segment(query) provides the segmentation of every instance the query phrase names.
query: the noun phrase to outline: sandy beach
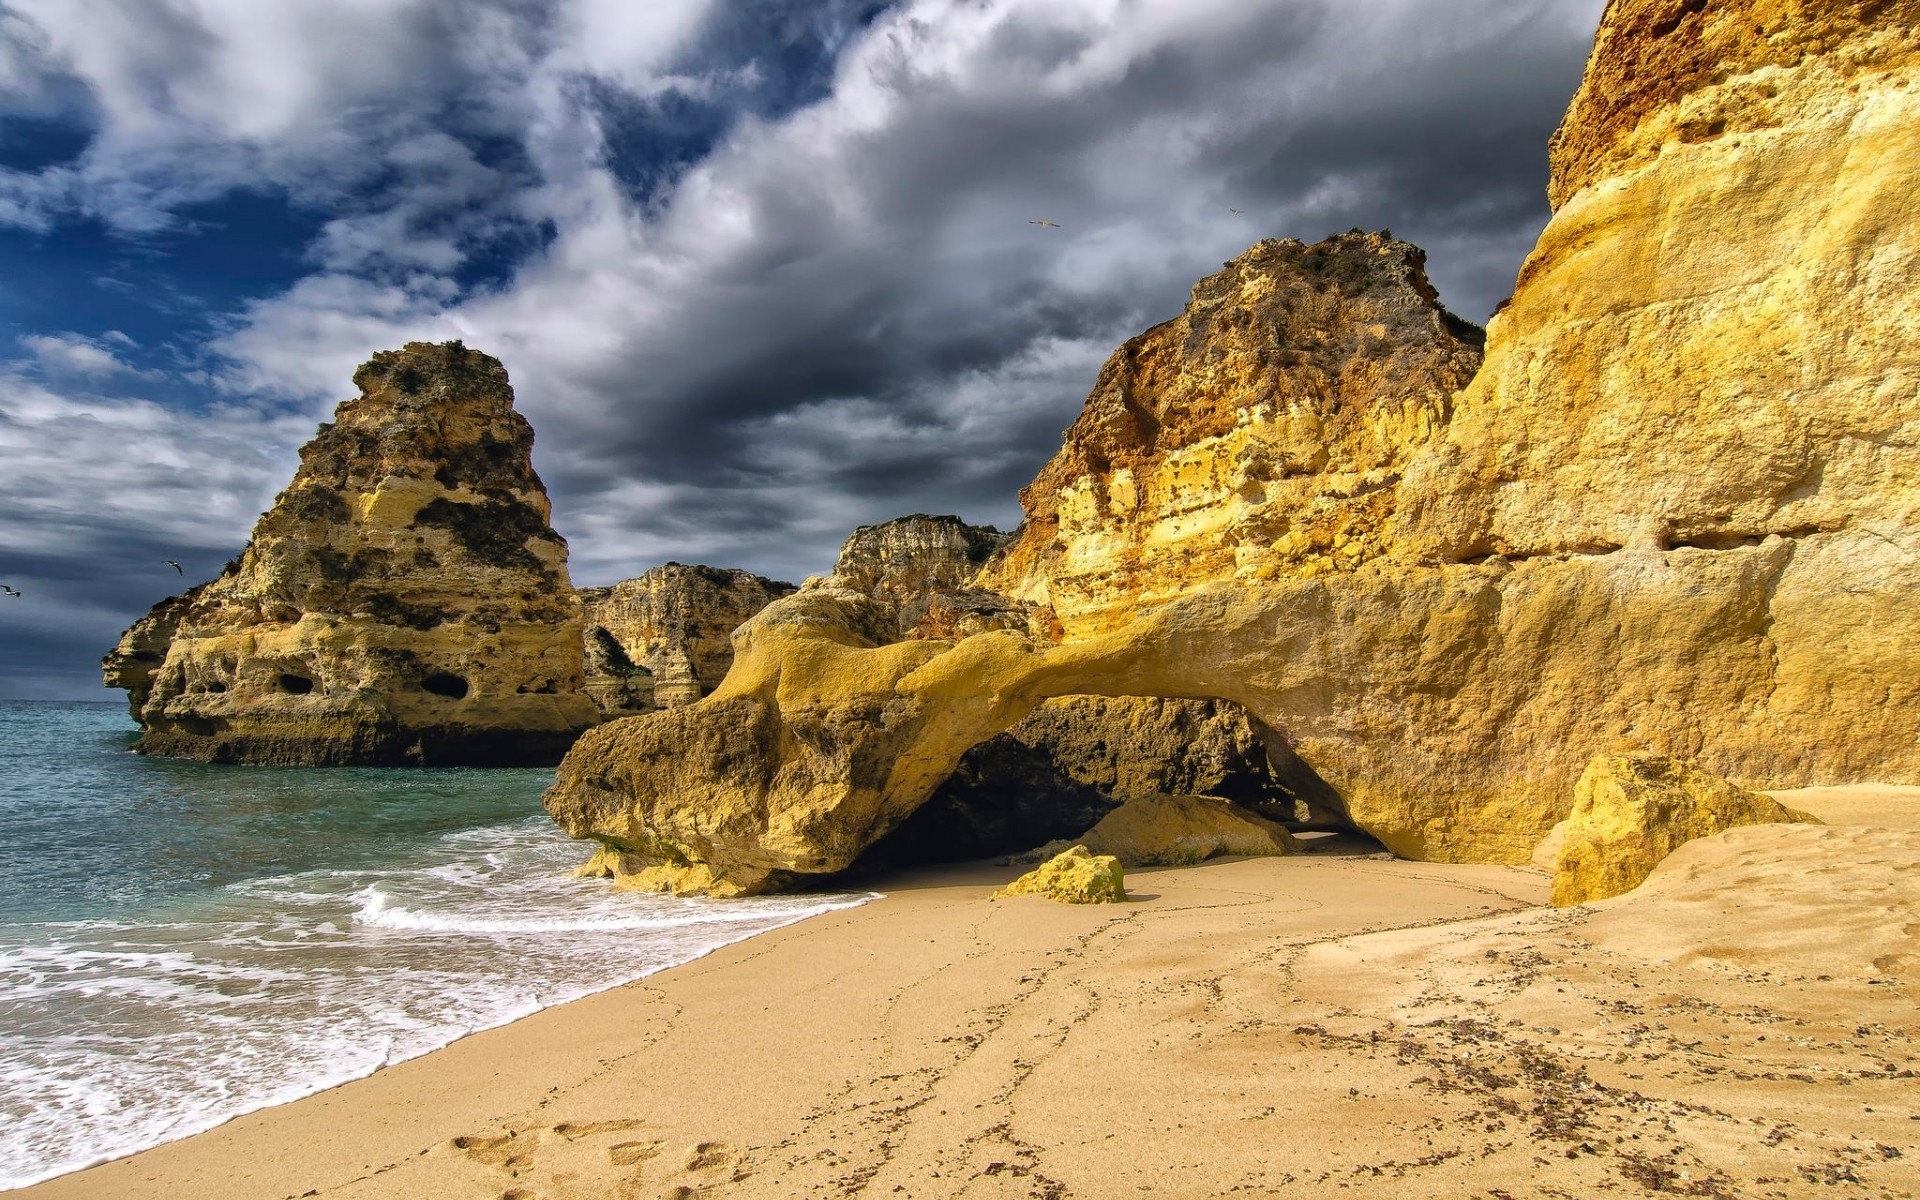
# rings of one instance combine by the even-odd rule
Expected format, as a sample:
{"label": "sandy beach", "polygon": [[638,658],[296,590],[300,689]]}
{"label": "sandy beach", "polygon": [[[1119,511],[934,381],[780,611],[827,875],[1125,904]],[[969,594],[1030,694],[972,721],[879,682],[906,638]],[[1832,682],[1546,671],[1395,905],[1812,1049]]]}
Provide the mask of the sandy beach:
{"label": "sandy beach", "polygon": [[1824,789],[1788,794],[1835,825],[1755,827],[1685,847],[1638,893],[1574,911],[1543,908],[1547,877],[1526,869],[1409,863],[1334,839],[1306,855],[1133,872],[1128,905],[1079,907],[988,897],[1017,867],[924,870],[884,882],[885,899],[769,934],[626,987],[540,1013],[343,1087],[18,1193],[28,1197],[642,1197],[1383,1195],[1453,1197],[1920,1195],[1920,879],[1920,789]]}

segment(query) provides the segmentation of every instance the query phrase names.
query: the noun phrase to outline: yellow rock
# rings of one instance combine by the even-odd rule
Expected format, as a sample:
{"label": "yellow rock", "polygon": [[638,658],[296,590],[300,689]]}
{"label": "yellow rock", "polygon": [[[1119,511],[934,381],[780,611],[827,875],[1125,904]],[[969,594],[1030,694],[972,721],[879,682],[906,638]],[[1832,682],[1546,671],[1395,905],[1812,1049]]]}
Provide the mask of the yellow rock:
{"label": "yellow rock", "polygon": [[612,586],[580,589],[587,666],[587,689],[608,717],[692,703],[712,691],[731,664],[730,632],[773,600],[795,592],[794,585],[757,576],[745,571],[669,562]]}
{"label": "yellow rock", "polygon": [[1259,245],[1198,286],[1180,319],[1133,340],[1109,361],[1060,452],[1021,495],[1028,522],[975,582],[1032,605],[1027,639],[1007,631],[895,647],[857,638],[858,605],[823,591],[778,602],[737,635],[735,667],[718,691],[677,724],[644,717],[584,736],[546,800],[567,829],[637,846],[665,832],[694,860],[768,888],[842,866],[913,810],[967,749],[1054,696],[1225,698],[1276,732],[1286,778],[1408,858],[1521,864],[1567,810],[1581,768],[1595,752],[1626,743],[1685,760],[1749,788],[1920,779],[1920,304],[1920,0],[1817,5],[1808,0],[1617,0],[1608,6],[1582,90],[1554,143],[1555,213],[1488,334],[1484,363],[1427,290],[1417,250],[1379,234]]}
{"label": "yellow rock", "polygon": [[552,763],[599,717],[583,689],[580,612],[566,569],[566,542],[550,528],[548,498],[530,463],[532,429],[515,410],[506,371],[496,359],[455,343],[418,343],[377,355],[354,374],[361,395],[344,403],[304,448],[295,477],[259,521],[246,548],[221,576],[160,604],[130,630],[103,663],[106,684],[127,689],[143,753],[272,765]]}
{"label": "yellow rock", "polygon": [[1074,846],[1064,851],[1031,872],[1021,876],[994,894],[995,898],[1027,895],[1038,896],[1064,903],[1118,903],[1126,900],[1121,862],[1112,856],[1091,854],[1085,846]]}
{"label": "yellow rock", "polygon": [[1740,788],[1690,764],[1662,756],[1606,754],[1594,757],[1576,784],[1572,813],[1550,839],[1559,841],[1552,902],[1563,906],[1610,898],[1634,889],[1679,845],[1741,826],[1790,822],[1821,824],[1814,816],[1785,806],[1770,797]]}
{"label": "yellow rock", "polygon": [[1130,866],[1194,864],[1219,855],[1272,856],[1299,852],[1299,844],[1284,827],[1213,796],[1143,796],[1127,801],[1088,830],[1081,841],[1092,854],[1109,855]]}
{"label": "yellow rock", "polygon": [[1293,240],[1262,241],[1195,285],[1182,315],[1129,341],[1110,357],[1060,451],[1021,496],[1027,516],[1016,541],[982,570],[979,585],[1050,609],[1069,639],[1119,629],[1150,605],[1178,597],[1205,582],[1349,567],[1373,547],[1401,472],[1481,364],[1481,331],[1442,309],[1424,273],[1425,253],[1390,236],[1355,231],[1309,246]]}

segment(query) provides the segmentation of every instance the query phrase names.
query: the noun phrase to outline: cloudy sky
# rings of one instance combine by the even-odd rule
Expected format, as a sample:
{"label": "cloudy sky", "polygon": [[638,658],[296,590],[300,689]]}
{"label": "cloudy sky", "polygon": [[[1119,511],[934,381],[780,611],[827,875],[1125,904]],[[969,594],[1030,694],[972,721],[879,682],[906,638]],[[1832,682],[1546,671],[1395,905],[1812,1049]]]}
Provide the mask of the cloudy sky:
{"label": "cloudy sky", "polygon": [[1445,302],[1478,321],[1502,298],[1545,219],[1546,141],[1577,81],[1603,0],[274,0],[0,0],[0,579],[24,594],[0,600],[0,697],[99,698],[96,662],[125,625],[180,584],[164,558],[205,579],[236,551],[362,359],[409,339],[459,337],[507,362],[581,583],[607,583],[672,558],[795,578],[824,569],[852,526],[920,510],[1011,526],[1015,493],[1057,445],[1107,352],[1131,334],[1177,313],[1192,282],[1260,238],[1386,227],[1424,246]]}

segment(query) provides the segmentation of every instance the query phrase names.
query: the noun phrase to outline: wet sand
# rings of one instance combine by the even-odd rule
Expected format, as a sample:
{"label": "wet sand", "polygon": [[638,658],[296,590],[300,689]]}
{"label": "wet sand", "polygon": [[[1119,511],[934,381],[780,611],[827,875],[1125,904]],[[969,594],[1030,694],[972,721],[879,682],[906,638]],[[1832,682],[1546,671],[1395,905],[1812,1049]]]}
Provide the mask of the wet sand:
{"label": "wet sand", "polygon": [[762,936],[648,980],[544,1012],[333,1090],[17,1194],[26,1197],[780,1197],[1477,1196],[1498,1200],[1601,1196],[1920,1196],[1920,789],[1818,789],[1788,795],[1835,825],[1759,827],[1688,845],[1632,896],[1568,911],[1543,908],[1549,881],[1530,869],[1404,863],[1334,839],[1307,855],[1132,872],[1129,905],[1077,907],[987,895],[1020,869],[995,865],[917,872],[884,882],[887,899]]}

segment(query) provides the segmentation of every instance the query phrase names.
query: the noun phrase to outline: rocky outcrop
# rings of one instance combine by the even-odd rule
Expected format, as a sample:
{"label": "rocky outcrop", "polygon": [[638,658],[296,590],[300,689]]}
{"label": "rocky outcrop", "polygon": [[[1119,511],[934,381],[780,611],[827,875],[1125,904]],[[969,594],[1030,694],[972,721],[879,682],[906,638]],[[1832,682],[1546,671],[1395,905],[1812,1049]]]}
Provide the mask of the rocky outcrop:
{"label": "rocky outcrop", "polygon": [[604,626],[586,624],[583,628],[583,654],[584,688],[604,717],[609,718],[651,711],[658,707],[654,675],[650,667],[634,663],[622,646]]}
{"label": "rocky outcrop", "polygon": [[1920,779],[1920,575],[1920,321],[1910,282],[1920,275],[1920,63],[1915,0],[1813,6],[1781,1],[1614,0],[1554,156],[1555,213],[1488,334],[1485,361],[1469,387],[1474,337],[1435,303],[1413,249],[1379,234],[1260,245],[1196,288],[1188,313],[1115,354],[1060,453],[1023,495],[1029,522],[975,583],[1034,606],[1054,644],[1005,630],[900,648],[841,637],[832,590],[782,600],[744,630],[748,650],[702,716],[753,730],[756,750],[663,767],[666,732],[583,738],[547,800],[568,828],[595,836],[671,838],[711,870],[772,882],[830,866],[902,821],[971,746],[1061,694],[1230,699],[1268,727],[1351,821],[1406,857],[1520,863],[1570,807],[1579,771],[1594,753],[1625,742],[1754,787]]}
{"label": "rocky outcrop", "polygon": [[1348,569],[1381,551],[1386,521],[1396,511],[1399,479],[1409,460],[1447,424],[1454,394],[1471,380],[1481,361],[1481,331],[1444,310],[1425,276],[1423,252],[1386,235],[1354,232],[1308,246],[1295,241],[1263,241],[1196,286],[1184,314],[1131,340],[1109,359],[1060,451],[1020,497],[1028,515],[1018,538],[981,574],[980,585],[1038,605],[1057,619],[1063,636],[1077,638],[1121,627],[1146,609],[1213,581],[1306,578]]}
{"label": "rocky outcrop", "polygon": [[608,716],[691,704],[713,690],[731,665],[730,633],[776,598],[792,594],[796,586],[743,571],[671,562],[611,586],[580,590],[587,642],[588,688]]}
{"label": "rocky outcrop", "polygon": [[257,525],[245,550],[218,578],[162,603],[129,630],[103,664],[107,685],[124,688],[143,733],[136,750],[211,761],[295,765],[554,762],[597,716],[582,688],[581,636],[576,597],[567,577],[565,541],[550,528],[547,496],[529,461],[533,430],[512,407],[513,392],[499,361],[454,342],[378,353],[354,374],[361,396],[345,402],[304,448],[295,478]]}
{"label": "rocky outcrop", "polygon": [[831,585],[863,593],[894,608],[902,637],[955,639],[995,629],[1026,629],[1027,607],[971,585],[984,562],[1008,542],[1011,536],[991,527],[969,525],[956,516],[915,514],[874,525],[858,527],[843,545],[830,580]]}
{"label": "rocky outcrop", "polygon": [[1078,839],[1091,853],[1109,855],[1128,866],[1189,865],[1222,855],[1273,856],[1299,852],[1301,846],[1284,827],[1211,796],[1181,795],[1149,795],[1128,800]]}
{"label": "rocky outcrop", "polygon": [[[1078,694],[1243,700],[1232,691],[1245,668],[1220,669],[1221,654],[1246,659],[1246,633],[1169,625],[1155,666],[1149,645],[1116,634],[1036,647],[1025,630],[988,630],[953,643],[928,639],[899,640],[898,604],[844,587],[836,576],[770,606],[734,634],[734,670],[710,699],[677,721],[660,716],[608,726],[583,740],[546,796],[548,809],[569,832],[660,861],[663,871],[683,862],[706,864],[724,889],[753,891],[790,885],[802,874],[840,871],[920,807],[972,746],[1026,718],[1047,699]],[[1420,272],[1418,251],[1386,238],[1338,238],[1320,247],[1269,242],[1196,290],[1195,309],[1254,346],[1281,347],[1318,343],[1314,321],[1352,295],[1355,312],[1425,330],[1432,352],[1409,356],[1374,338],[1351,340],[1351,350],[1399,364],[1428,364],[1442,375],[1414,377],[1419,368],[1355,368],[1337,375],[1392,375],[1419,404],[1440,405],[1472,347],[1459,340]],[[1172,587],[1179,556],[1159,558],[1160,583],[1139,571],[1128,577],[1130,589]],[[1030,540],[1024,537],[987,568],[982,580],[1001,579]],[[1144,403],[1143,385],[1118,383],[1111,363],[1097,395],[1121,391]],[[1204,338],[1167,341],[1205,361]],[[1028,589],[1030,604],[1058,602],[1043,589]],[[1139,339],[1115,357],[1119,363],[1141,355]],[[1067,633],[1088,627],[1069,606]],[[1060,561],[1059,554],[1035,552],[1026,557],[1041,564]],[[1296,365],[1291,354],[1272,350],[1283,369]],[[1268,321],[1264,334],[1244,334],[1245,326]],[[1246,310],[1216,311],[1242,297]],[[1298,306],[1271,301],[1275,296],[1303,298]],[[1175,444],[1169,428],[1157,444]]]}
{"label": "rocky outcrop", "polygon": [[[1164,793],[1204,793],[1290,810],[1291,794],[1274,778],[1263,740],[1244,710],[1226,702],[1080,696],[1049,700],[1013,728],[970,749],[930,798],[862,858],[866,870],[930,861],[958,861],[1013,853],[1044,841],[1079,835],[1126,798]],[[858,529],[846,540],[827,586],[859,591],[896,612],[901,638],[957,639],[980,632],[1029,629],[1029,606],[973,585],[983,564],[1013,538],[990,527],[968,525],[958,517],[917,514]]]}
{"label": "rocky outcrop", "polygon": [[1277,819],[1326,817],[1311,801],[1317,794],[1309,777],[1289,778],[1268,756],[1273,735],[1237,705],[1223,701],[1125,697],[1072,696],[1044,701],[1024,720],[966,751],[955,770],[925,802],[861,856],[866,871],[908,864],[966,860],[1013,854],[1052,840],[1076,840],[1123,801],[1164,794],[1197,794],[1229,800]]}
{"label": "rocky outcrop", "polygon": [[1550,837],[1558,843],[1552,902],[1563,906],[1610,898],[1637,888],[1669,854],[1683,843],[1743,826],[1776,823],[1821,824],[1818,819],[1764,795],[1739,788],[1688,763],[1661,756],[1606,754],[1594,757],[1576,784],[1572,812]]}
{"label": "rocky outcrop", "polygon": [[1036,896],[1064,903],[1120,903],[1125,901],[1124,873],[1120,862],[1113,857],[1092,854],[1085,846],[1074,846],[1063,851],[1031,872],[1021,876],[995,893],[993,897]]}

